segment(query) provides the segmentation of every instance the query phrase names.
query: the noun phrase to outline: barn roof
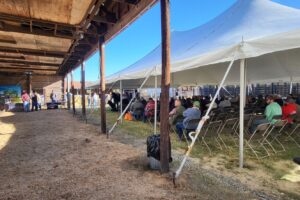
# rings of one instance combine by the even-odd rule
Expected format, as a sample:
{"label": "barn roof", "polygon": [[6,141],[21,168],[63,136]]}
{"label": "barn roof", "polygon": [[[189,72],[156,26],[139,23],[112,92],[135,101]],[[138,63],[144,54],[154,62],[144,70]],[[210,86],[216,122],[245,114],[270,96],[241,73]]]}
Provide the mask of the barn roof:
{"label": "barn roof", "polygon": [[98,47],[98,40],[108,41],[121,31],[140,15],[158,1],[156,0],[57,0],[48,1],[42,0],[2,0],[0,3],[0,73],[30,73],[50,75],[55,74],[63,75],[67,73],[78,66],[82,60],[86,59],[94,53]]}

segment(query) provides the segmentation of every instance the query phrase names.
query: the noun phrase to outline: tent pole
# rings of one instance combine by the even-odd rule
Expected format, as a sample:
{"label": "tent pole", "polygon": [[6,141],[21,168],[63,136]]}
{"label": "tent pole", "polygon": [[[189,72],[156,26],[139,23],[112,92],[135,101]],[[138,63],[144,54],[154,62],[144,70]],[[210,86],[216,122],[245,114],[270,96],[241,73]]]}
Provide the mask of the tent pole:
{"label": "tent pole", "polygon": [[[135,98],[136,97],[136,93],[134,93],[134,95],[126,107],[120,115],[117,120],[112,127],[108,132],[108,135],[111,134],[114,129],[117,125],[118,123],[121,119],[125,113],[126,109],[127,111],[129,107]],[[141,89],[149,78],[153,70],[151,70],[146,77],[140,87],[139,89],[138,87],[138,92]]]}
{"label": "tent pole", "polygon": [[[123,93],[122,84],[122,80],[120,80],[120,113],[124,112],[123,111],[122,109],[123,105],[122,106],[123,102],[122,104],[123,98]],[[120,120],[121,124],[123,122],[123,118],[121,118]]]}
{"label": "tent pole", "polygon": [[[183,159],[179,167],[173,175],[173,181],[175,184],[175,179],[179,176],[186,162],[188,157],[191,152],[194,145],[200,133],[203,126],[207,119],[209,119],[209,114],[212,109],[213,105],[212,102],[206,112],[205,116],[201,119],[195,132],[191,132],[190,131],[189,136],[192,140],[192,141],[188,147],[188,149],[185,154]],[[229,73],[235,60],[236,54],[236,52],[230,63],[219,86],[217,92],[215,93],[213,98],[212,101],[213,102],[215,101]],[[195,134],[194,136],[192,135]]]}
{"label": "tent pole", "polygon": [[81,100],[82,106],[82,115],[84,120],[86,120],[86,114],[85,99],[85,64],[83,60],[81,63],[81,90],[82,102]]}
{"label": "tent pole", "polygon": [[154,121],[154,134],[157,134],[157,75],[155,75],[155,92],[154,96],[155,100],[155,106]]}
{"label": "tent pole", "polygon": [[160,0],[161,14],[161,30],[162,46],[161,44],[162,49],[161,54],[162,58],[161,77],[161,82],[160,115],[160,165],[161,173],[165,173],[169,172],[170,147],[169,125],[168,121],[169,113],[169,99],[170,77],[170,20],[170,0]]}
{"label": "tent pole", "polygon": [[67,109],[70,110],[70,96],[69,91],[70,93],[69,88],[69,74],[67,74],[66,77],[66,83],[67,81],[66,86],[67,100]]}
{"label": "tent pole", "polygon": [[73,69],[71,72],[71,85],[72,99],[72,104],[73,114],[75,115],[76,112],[75,107],[75,91],[74,86],[73,73]]}
{"label": "tent pole", "polygon": [[290,79],[290,87],[289,94],[292,94],[293,90],[293,85],[292,76]]}
{"label": "tent pole", "polygon": [[106,87],[105,80],[105,53],[104,40],[103,38],[99,38],[99,43],[100,61],[100,98],[100,104],[101,122],[101,131],[104,135],[105,134],[107,133],[106,128],[106,113],[105,106],[106,102],[105,85]]}
{"label": "tent pole", "polygon": [[245,101],[244,97],[245,93],[245,71],[245,59],[242,59],[240,62],[240,109],[239,113],[240,117],[239,122],[240,120],[239,135],[239,167],[242,168],[243,168],[244,162],[244,154],[243,149],[244,143],[244,109]]}

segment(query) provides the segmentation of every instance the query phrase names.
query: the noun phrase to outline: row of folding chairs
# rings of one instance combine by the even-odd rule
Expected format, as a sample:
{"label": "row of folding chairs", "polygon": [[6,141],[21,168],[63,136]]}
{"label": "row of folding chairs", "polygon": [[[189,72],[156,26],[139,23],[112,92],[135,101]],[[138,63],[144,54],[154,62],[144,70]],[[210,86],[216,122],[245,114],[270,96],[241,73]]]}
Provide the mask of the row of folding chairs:
{"label": "row of folding chairs", "polygon": [[[283,144],[282,139],[285,140],[289,139],[293,141],[300,149],[299,138],[300,123],[294,119],[294,124],[291,125],[287,123],[287,120],[282,120],[280,115],[275,118],[277,120],[275,124],[267,123],[261,124],[257,126],[253,133],[250,133],[248,129],[251,125],[257,116],[258,115],[252,114],[245,114],[244,121],[245,119],[245,128],[244,132],[246,149],[249,149],[257,159],[261,159],[287,150]],[[237,117],[230,118],[230,114],[225,117],[220,117],[213,115],[214,118],[212,118],[206,122],[202,130],[198,139],[206,148],[211,155],[212,151],[207,141],[208,138],[213,138],[214,143],[219,149],[224,150],[222,149],[230,150],[231,144],[229,144],[224,140],[223,135],[226,134],[229,139],[233,142],[234,146],[238,146],[239,128],[239,118]],[[183,135],[187,143],[189,143],[188,133],[195,130],[198,124],[200,119],[197,119],[188,121],[187,129],[185,130]]]}

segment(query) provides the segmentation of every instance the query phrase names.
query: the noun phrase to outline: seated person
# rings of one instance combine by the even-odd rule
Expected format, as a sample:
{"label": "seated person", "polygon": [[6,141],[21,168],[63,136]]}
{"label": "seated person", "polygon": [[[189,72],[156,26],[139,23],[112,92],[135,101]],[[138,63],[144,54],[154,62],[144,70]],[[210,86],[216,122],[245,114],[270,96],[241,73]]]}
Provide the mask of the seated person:
{"label": "seated person", "polygon": [[287,102],[283,105],[282,110],[282,119],[284,120],[288,120],[288,123],[293,123],[293,121],[290,117],[289,119],[289,115],[296,114],[297,112],[297,107],[295,103],[295,100],[291,97],[290,96],[287,100]]}
{"label": "seated person", "polygon": [[183,128],[184,130],[187,126],[189,121],[194,119],[198,119],[200,120],[201,115],[201,111],[199,109],[200,107],[200,103],[197,101],[196,100],[193,104],[193,107],[189,108],[183,112],[183,116],[184,118],[183,122],[178,122],[176,125],[176,132],[180,140],[182,139],[183,133]]}
{"label": "seated person", "polygon": [[222,99],[219,104],[219,108],[222,110],[227,107],[231,107],[231,103],[228,98],[229,97],[226,97],[222,98]]}
{"label": "seated person", "polygon": [[274,100],[276,102],[282,107],[284,103],[283,99],[282,99],[281,95],[275,95]]}
{"label": "seated person", "polygon": [[132,103],[131,108],[130,110],[132,114],[135,119],[136,120],[140,120],[142,118],[144,110],[144,106],[139,97],[137,97],[135,101]]}
{"label": "seated person", "polygon": [[146,122],[146,119],[149,118],[153,117],[155,115],[154,111],[155,113],[155,101],[151,98],[149,98],[148,103],[147,103],[145,108],[144,111],[144,120],[142,121]]}
{"label": "seated person", "polygon": [[253,121],[249,131],[250,131],[251,134],[254,133],[254,132],[258,125],[266,123],[270,123],[274,124],[276,121],[276,120],[272,118],[275,116],[281,116],[282,114],[282,110],[280,106],[277,102],[275,102],[273,97],[271,96],[267,96],[266,99],[266,103],[268,104],[266,108],[264,113],[265,117],[265,118],[260,119],[256,119]]}
{"label": "seated person", "polygon": [[169,123],[172,127],[172,125],[176,125],[176,123],[181,122],[183,121],[184,117],[183,118],[183,113],[185,110],[185,108],[181,105],[181,101],[178,99],[176,100],[175,101],[175,107],[169,114]]}
{"label": "seated person", "polygon": [[206,106],[208,109],[211,103],[213,104],[212,109],[214,109],[218,108],[218,106],[216,102],[211,102],[206,105]]}

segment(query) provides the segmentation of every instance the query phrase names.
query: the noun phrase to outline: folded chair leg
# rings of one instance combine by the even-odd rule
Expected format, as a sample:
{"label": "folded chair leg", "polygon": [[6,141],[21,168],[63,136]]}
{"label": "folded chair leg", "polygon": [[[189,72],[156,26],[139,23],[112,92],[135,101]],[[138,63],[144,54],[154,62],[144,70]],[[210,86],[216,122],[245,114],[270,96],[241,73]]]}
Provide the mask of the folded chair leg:
{"label": "folded chair leg", "polygon": [[203,136],[201,140],[202,141],[209,151],[210,156],[212,153],[212,152],[210,148],[206,142],[205,141]]}
{"label": "folded chair leg", "polygon": [[215,140],[219,149],[222,150],[223,150],[222,146],[218,139],[219,138],[215,138]]}

